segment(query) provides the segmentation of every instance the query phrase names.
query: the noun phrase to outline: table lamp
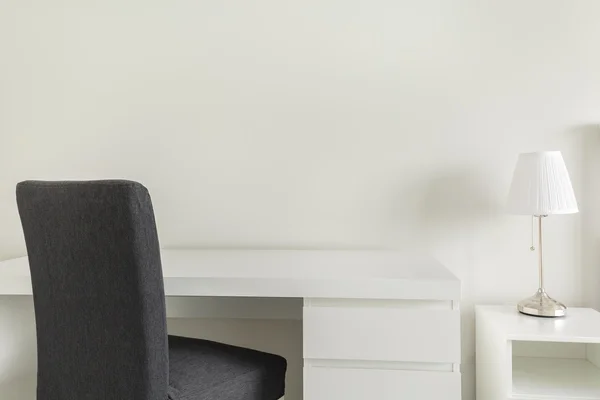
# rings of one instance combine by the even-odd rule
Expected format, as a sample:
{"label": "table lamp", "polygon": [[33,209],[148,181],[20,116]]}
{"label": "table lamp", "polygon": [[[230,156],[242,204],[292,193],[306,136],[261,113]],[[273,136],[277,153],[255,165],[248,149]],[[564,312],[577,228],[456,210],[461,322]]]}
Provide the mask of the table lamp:
{"label": "table lamp", "polygon": [[[566,315],[566,306],[550,297],[544,289],[543,274],[542,219],[550,215],[578,213],[578,207],[568,172],[560,151],[520,153],[514,173],[507,204],[509,212],[520,215],[530,215],[537,218],[539,267],[539,287],[537,292],[532,296],[519,302],[517,306],[518,311],[524,314],[541,317],[558,317]],[[531,251],[536,250],[532,244]]]}

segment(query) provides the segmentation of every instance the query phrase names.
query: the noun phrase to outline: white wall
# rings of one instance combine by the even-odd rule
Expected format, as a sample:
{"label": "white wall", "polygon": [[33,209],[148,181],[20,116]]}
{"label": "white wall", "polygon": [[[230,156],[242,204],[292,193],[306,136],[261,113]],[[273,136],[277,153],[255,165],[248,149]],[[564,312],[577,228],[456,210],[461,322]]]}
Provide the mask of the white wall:
{"label": "white wall", "polygon": [[[600,135],[600,1],[522,0],[488,1],[474,0],[364,1],[332,0],[284,1],[106,0],[102,2],[2,0],[0,28],[0,259],[25,254],[14,199],[14,183],[25,178],[45,179],[123,177],[143,181],[153,194],[163,247],[414,248],[433,253],[463,280],[465,398],[471,398],[474,354],[472,304],[483,302],[513,302],[532,293],[536,284],[534,255],[529,253],[529,219],[503,215],[502,208],[518,152],[545,149],[563,150],[583,213],[547,220],[547,286],[552,295],[572,305],[599,304],[597,279],[596,230],[590,220],[598,187],[589,186]],[[2,299],[0,311],[9,306]]]}

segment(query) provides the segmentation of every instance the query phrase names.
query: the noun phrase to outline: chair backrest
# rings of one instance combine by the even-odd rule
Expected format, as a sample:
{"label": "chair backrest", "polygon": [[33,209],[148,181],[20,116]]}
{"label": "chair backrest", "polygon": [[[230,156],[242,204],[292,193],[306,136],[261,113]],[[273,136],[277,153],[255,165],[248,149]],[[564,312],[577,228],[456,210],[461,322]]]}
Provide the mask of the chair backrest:
{"label": "chair backrest", "polygon": [[17,201],[26,243],[32,280],[38,345],[38,400],[163,400],[167,398],[168,376],[168,352],[164,290],[159,245],[151,200],[147,188],[136,182],[114,180],[110,181],[56,182],[27,181],[17,184]]}

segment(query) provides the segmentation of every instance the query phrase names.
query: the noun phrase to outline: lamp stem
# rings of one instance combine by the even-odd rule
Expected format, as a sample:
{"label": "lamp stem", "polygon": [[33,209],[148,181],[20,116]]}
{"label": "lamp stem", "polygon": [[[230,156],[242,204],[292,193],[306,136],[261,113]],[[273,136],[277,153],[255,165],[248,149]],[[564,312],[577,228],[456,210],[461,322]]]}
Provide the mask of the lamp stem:
{"label": "lamp stem", "polygon": [[544,287],[543,274],[542,219],[548,215],[533,215],[538,218],[538,246],[537,250],[539,251],[538,257],[539,265],[539,288],[534,295],[519,302],[517,306],[518,311],[524,314],[542,317],[560,317],[566,315],[566,306],[550,297],[545,291]]}
{"label": "lamp stem", "polygon": [[544,291],[543,272],[543,258],[542,235],[542,220],[543,216],[539,214],[538,219],[538,237],[539,259],[539,288],[542,292]]}

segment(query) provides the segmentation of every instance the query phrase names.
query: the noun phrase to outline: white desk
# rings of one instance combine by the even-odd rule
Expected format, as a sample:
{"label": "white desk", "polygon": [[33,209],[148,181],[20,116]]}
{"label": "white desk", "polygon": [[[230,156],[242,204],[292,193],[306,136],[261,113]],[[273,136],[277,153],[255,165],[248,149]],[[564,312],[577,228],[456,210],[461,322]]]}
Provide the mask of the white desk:
{"label": "white desk", "polygon": [[[369,251],[209,250],[163,250],[162,257],[166,296],[257,297],[303,298],[304,302],[303,318],[304,368],[304,398],[311,400],[330,400],[336,398],[348,400],[395,400],[399,398],[460,400],[460,317],[458,306],[460,295],[460,282],[436,260],[419,257],[407,257],[395,252]],[[0,295],[32,295],[27,257],[0,262]]]}

